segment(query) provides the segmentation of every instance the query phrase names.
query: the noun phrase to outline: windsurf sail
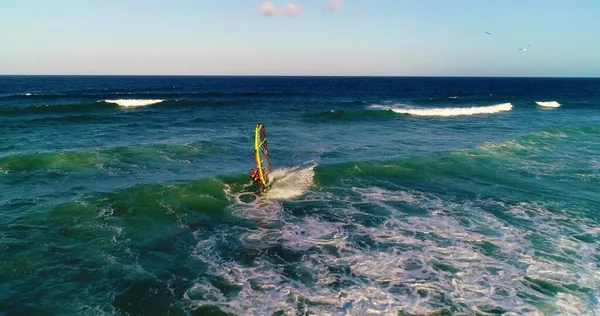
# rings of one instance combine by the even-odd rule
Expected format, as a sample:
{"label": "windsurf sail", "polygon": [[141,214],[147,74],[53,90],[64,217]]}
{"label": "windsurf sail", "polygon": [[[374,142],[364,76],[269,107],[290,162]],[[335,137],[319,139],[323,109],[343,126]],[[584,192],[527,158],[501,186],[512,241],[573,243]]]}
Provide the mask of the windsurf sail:
{"label": "windsurf sail", "polygon": [[263,123],[257,123],[255,130],[255,157],[258,174],[261,181],[263,187],[263,191],[268,191],[269,189],[268,175],[269,175],[271,167],[269,157],[267,141],[266,133],[265,128]]}

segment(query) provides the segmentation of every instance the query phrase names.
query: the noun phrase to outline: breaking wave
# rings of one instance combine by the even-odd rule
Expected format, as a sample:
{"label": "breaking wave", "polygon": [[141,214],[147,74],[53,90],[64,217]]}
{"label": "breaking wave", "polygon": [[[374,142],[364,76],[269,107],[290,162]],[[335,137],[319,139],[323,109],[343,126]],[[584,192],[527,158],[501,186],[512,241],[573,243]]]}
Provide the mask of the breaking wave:
{"label": "breaking wave", "polygon": [[290,201],[297,199],[305,195],[314,184],[315,169],[316,165],[312,165],[308,167],[300,167],[276,169],[271,172],[270,179],[271,189],[266,193],[260,193],[253,191],[253,184],[248,182],[240,186],[235,184],[240,182],[237,178],[231,183],[227,184],[225,192],[232,204],[233,214],[242,218],[257,220],[263,223],[271,223],[279,219],[282,215],[282,209],[281,202]]}
{"label": "breaking wave", "polygon": [[546,102],[542,101],[536,101],[535,103],[539,106],[547,108],[557,108],[561,106],[561,104],[556,101],[550,101]]}
{"label": "breaking wave", "polygon": [[272,188],[267,194],[268,198],[274,200],[287,200],[296,198],[301,196],[307,192],[313,183],[315,165],[304,169],[296,168],[277,169],[272,172],[270,178],[272,182]]}
{"label": "breaking wave", "polygon": [[165,100],[159,99],[122,99],[120,100],[105,100],[104,102],[117,104],[118,105],[122,107],[139,107],[146,106],[163,102]]}
{"label": "breaking wave", "polygon": [[469,107],[447,108],[417,108],[405,106],[404,107],[392,106],[394,107],[378,105],[376,104],[370,107],[371,109],[384,110],[390,110],[396,113],[403,114],[407,114],[416,116],[437,117],[444,117],[465,116],[483,114],[492,114],[512,110],[513,107],[511,103],[503,103],[501,104],[487,106]]}

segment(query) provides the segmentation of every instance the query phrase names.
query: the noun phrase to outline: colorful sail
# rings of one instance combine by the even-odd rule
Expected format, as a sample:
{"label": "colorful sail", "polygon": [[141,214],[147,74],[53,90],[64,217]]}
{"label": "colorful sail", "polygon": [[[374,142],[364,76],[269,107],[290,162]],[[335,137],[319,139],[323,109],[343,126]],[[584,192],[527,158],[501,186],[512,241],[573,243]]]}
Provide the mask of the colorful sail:
{"label": "colorful sail", "polygon": [[255,157],[258,174],[263,186],[263,191],[267,191],[269,188],[268,176],[270,172],[271,167],[269,158],[267,140],[265,128],[263,123],[256,124],[255,133]]}

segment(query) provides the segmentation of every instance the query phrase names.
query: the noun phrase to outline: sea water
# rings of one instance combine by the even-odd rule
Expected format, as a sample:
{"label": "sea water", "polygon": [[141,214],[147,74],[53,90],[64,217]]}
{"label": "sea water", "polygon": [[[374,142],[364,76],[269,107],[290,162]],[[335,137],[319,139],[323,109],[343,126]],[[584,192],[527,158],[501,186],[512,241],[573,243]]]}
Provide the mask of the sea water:
{"label": "sea water", "polygon": [[[233,77],[184,77],[0,76],[0,315],[59,315],[429,315],[472,314],[589,315],[598,313],[600,242],[600,79],[519,78]],[[254,126],[260,121],[266,125],[272,168],[272,191],[262,195],[252,182]]]}

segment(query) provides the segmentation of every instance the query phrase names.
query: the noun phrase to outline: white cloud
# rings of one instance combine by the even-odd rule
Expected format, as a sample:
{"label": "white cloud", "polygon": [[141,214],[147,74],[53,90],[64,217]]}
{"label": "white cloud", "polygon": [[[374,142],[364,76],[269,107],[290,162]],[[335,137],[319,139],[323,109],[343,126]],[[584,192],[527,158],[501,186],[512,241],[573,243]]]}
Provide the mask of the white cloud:
{"label": "white cloud", "polygon": [[259,7],[259,11],[261,15],[266,16],[273,16],[276,14],[277,10],[275,6],[272,2],[267,0]]}
{"label": "white cloud", "polygon": [[301,6],[291,3],[290,3],[285,7],[284,12],[284,14],[289,17],[294,18],[298,17],[302,15],[303,9]]}
{"label": "white cloud", "polygon": [[332,0],[327,4],[326,9],[333,12],[338,11],[342,6],[342,1],[340,0]]}
{"label": "white cloud", "polygon": [[292,18],[295,18],[301,16],[303,12],[303,8],[300,6],[293,3],[288,3],[286,7],[282,9],[278,9],[274,3],[268,0],[266,0],[259,8],[259,13],[260,15],[268,17],[282,15]]}

